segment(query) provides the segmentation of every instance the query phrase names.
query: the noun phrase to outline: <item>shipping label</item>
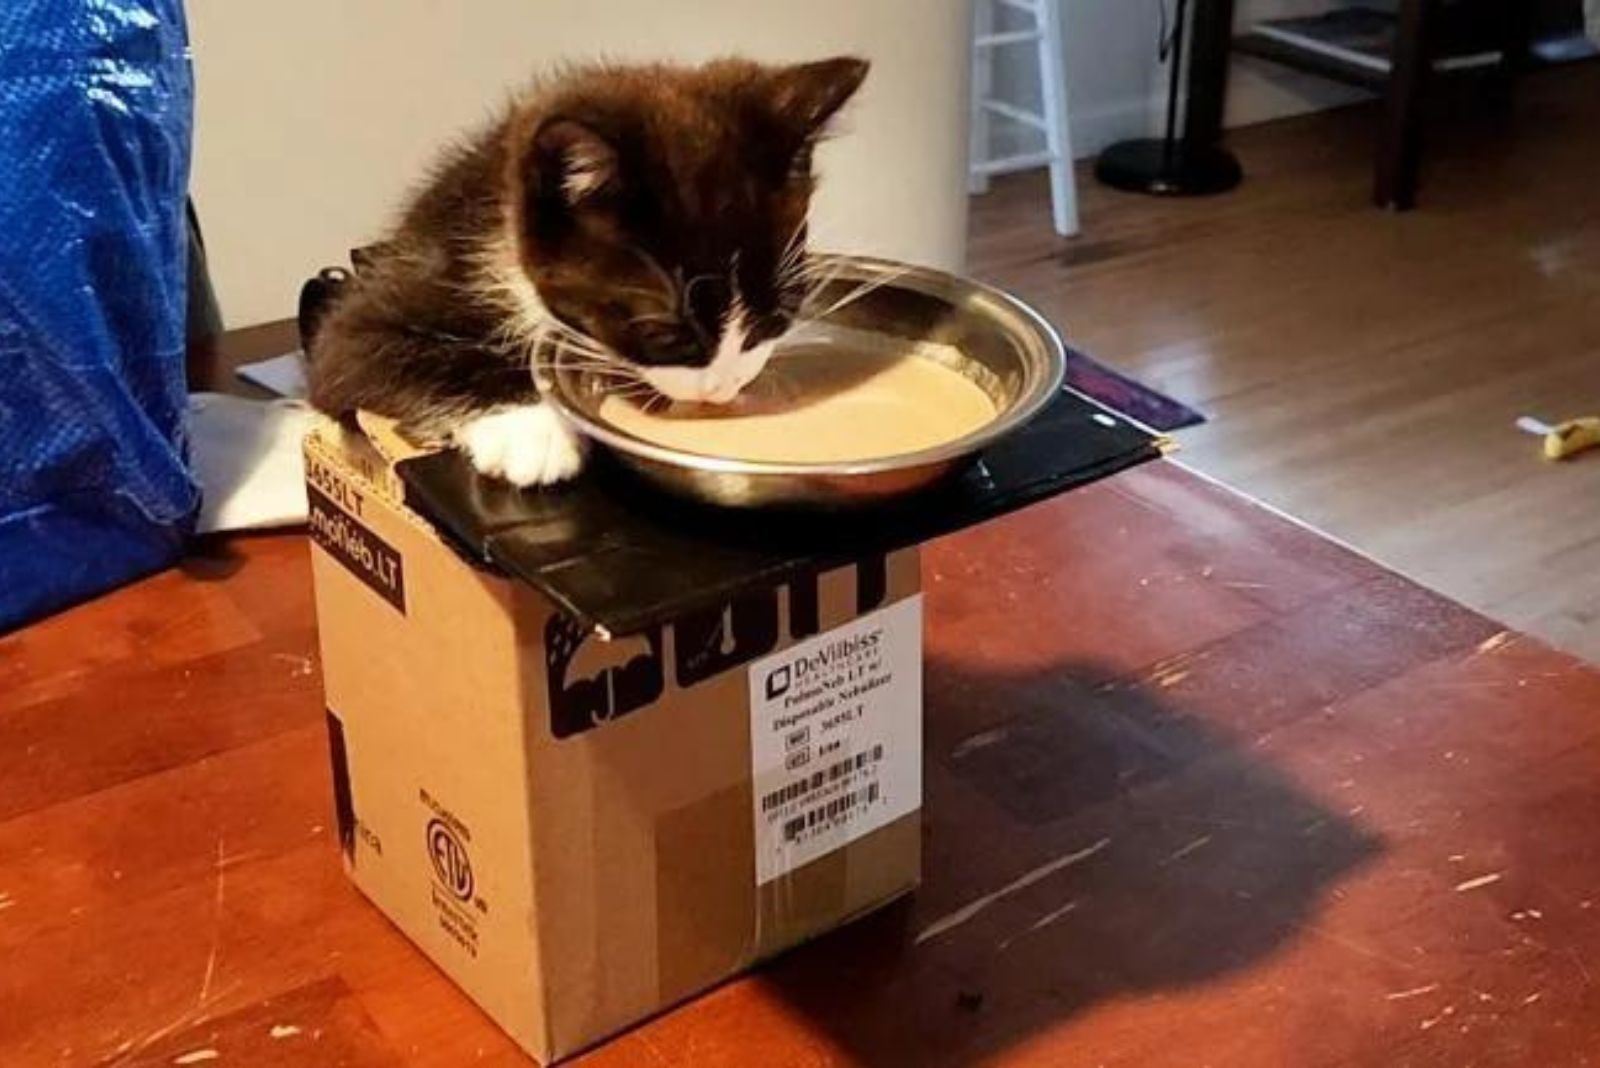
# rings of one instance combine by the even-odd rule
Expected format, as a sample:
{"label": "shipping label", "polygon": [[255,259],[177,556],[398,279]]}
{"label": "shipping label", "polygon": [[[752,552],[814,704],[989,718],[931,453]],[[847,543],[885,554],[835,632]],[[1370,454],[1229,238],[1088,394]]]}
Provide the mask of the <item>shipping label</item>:
{"label": "shipping label", "polygon": [[922,601],[916,595],[751,664],[749,674],[756,881],[760,886],[916,810],[921,804],[922,660]]}

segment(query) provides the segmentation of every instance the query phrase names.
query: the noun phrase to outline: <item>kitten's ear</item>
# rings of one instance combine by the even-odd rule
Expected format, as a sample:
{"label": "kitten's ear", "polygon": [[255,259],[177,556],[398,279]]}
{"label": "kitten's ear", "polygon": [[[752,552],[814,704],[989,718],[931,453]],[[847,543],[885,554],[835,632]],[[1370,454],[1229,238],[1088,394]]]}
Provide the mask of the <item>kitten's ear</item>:
{"label": "kitten's ear", "polygon": [[601,193],[614,190],[618,181],[618,157],[615,149],[601,134],[582,122],[567,118],[556,117],[545,120],[534,135],[533,152],[536,161],[540,189],[550,196],[557,196],[569,207],[577,206]]}
{"label": "kitten's ear", "polygon": [[793,126],[802,138],[809,139],[818,135],[824,126],[852,96],[864,81],[869,69],[868,61],[854,57],[838,57],[831,59],[780,68],[771,75],[772,98],[774,110]]}

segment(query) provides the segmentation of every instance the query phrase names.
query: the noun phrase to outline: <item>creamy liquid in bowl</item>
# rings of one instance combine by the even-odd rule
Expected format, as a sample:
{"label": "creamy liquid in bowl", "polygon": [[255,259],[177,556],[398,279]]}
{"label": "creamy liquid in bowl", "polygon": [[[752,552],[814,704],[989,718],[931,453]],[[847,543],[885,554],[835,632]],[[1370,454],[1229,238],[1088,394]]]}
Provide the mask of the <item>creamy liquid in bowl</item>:
{"label": "creamy liquid in bowl", "polygon": [[878,351],[827,349],[780,355],[734,403],[724,406],[675,404],[645,410],[636,402],[616,396],[604,397],[598,413],[603,422],[643,440],[700,455],[761,462],[820,463],[860,461],[910,453],[951,442],[994,421],[998,409],[985,391],[962,374],[914,350]]}

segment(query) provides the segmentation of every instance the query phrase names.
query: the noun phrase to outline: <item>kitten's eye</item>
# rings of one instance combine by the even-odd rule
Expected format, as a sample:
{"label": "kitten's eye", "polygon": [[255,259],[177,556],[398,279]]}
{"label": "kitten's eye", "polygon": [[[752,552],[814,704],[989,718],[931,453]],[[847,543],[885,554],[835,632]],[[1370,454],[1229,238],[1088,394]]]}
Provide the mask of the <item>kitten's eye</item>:
{"label": "kitten's eye", "polygon": [[635,326],[634,335],[642,355],[661,362],[689,362],[698,355],[700,346],[692,330],[679,321],[645,321]]}
{"label": "kitten's eye", "polygon": [[661,321],[659,322],[646,322],[638,325],[637,334],[642,341],[653,346],[668,346],[689,335],[680,323]]}

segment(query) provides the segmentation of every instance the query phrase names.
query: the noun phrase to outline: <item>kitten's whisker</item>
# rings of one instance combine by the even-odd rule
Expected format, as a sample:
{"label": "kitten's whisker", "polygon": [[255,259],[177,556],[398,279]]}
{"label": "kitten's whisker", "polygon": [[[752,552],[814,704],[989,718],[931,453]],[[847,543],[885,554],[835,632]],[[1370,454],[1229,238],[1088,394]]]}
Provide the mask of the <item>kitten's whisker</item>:
{"label": "kitten's whisker", "polygon": [[[678,287],[673,278],[651,254],[636,245],[630,245],[629,249],[662,284],[662,293],[650,293],[650,295],[665,299],[665,294],[676,294]],[[649,293],[650,291],[631,287],[630,291],[641,293]],[[670,300],[665,301],[670,307]]]}
{"label": "kitten's whisker", "polygon": [[529,336],[526,350],[529,375],[534,378],[537,387],[538,375],[538,368],[544,348],[548,339],[548,331],[546,325],[542,322],[535,325]]}
{"label": "kitten's whisker", "polygon": [[554,361],[560,368],[572,371],[605,376],[614,378],[636,380],[640,377],[637,371],[624,365],[606,361],[596,361],[579,356],[558,354]]}
{"label": "kitten's whisker", "polygon": [[785,263],[798,254],[803,255],[804,249],[804,236],[807,231],[807,219],[802,218],[797,224],[785,244],[779,258],[779,263]]}
{"label": "kitten's whisker", "polygon": [[552,337],[552,342],[560,351],[582,357],[593,362],[619,364],[623,362],[620,356],[609,349],[580,344],[558,335]]}
{"label": "kitten's whisker", "polygon": [[805,277],[835,277],[848,266],[848,260],[844,257],[825,254],[819,255],[809,255],[803,260],[798,272]]}
{"label": "kitten's whisker", "polygon": [[578,374],[629,384],[639,381],[637,375],[625,370],[605,367],[585,366],[580,364],[562,363],[562,369]]}
{"label": "kitten's whisker", "polygon": [[606,350],[576,344],[566,339],[557,337],[553,339],[555,350],[563,353],[581,357],[587,360],[599,363],[617,363],[621,362],[614,354]]}
{"label": "kitten's whisker", "polygon": [[598,360],[580,355],[568,355],[561,360],[562,365],[575,369],[607,374],[618,377],[639,378],[639,372],[634,368],[614,360]]}
{"label": "kitten's whisker", "polygon": [[801,290],[799,303],[803,306],[806,302],[815,300],[819,293],[835,281],[845,266],[842,262],[831,259],[825,262],[812,257],[797,267],[790,268],[782,273],[784,287]]}
{"label": "kitten's whisker", "polygon": [[574,346],[558,338],[551,338],[549,345],[550,351],[594,364],[620,364],[620,360],[609,354]]}
{"label": "kitten's whisker", "polygon": [[675,322],[680,317],[671,311],[656,313],[648,313],[632,317],[626,322],[630,325],[653,322]]}
{"label": "kitten's whisker", "polygon": [[820,293],[839,280],[847,265],[842,260],[812,269],[798,276],[806,291],[802,301],[810,301],[816,299]]}
{"label": "kitten's whisker", "polygon": [[651,391],[625,392],[614,391],[606,393],[606,397],[613,397],[643,411],[649,411],[654,403],[660,399],[660,395]]}
{"label": "kitten's whisker", "polygon": [[555,320],[546,320],[550,325],[550,331],[552,335],[575,348],[581,348],[599,351],[606,351],[605,346],[599,341],[581,333]]}
{"label": "kitten's whisker", "polygon": [[803,268],[808,258],[808,252],[803,243],[796,243],[779,257],[776,270],[780,274],[787,274]]}
{"label": "kitten's whisker", "polygon": [[880,288],[894,282],[908,273],[908,269],[899,269],[863,283],[848,292],[820,313],[808,314],[808,318],[815,320],[823,320],[854,303]]}
{"label": "kitten's whisker", "polygon": [[570,368],[572,372],[583,376],[607,381],[608,385],[617,384],[624,386],[634,385],[637,380],[624,374],[597,369]]}
{"label": "kitten's whisker", "polygon": [[780,344],[791,344],[798,341],[804,341],[814,334],[822,330],[825,324],[817,320],[807,318],[794,320],[789,330],[784,334]]}

